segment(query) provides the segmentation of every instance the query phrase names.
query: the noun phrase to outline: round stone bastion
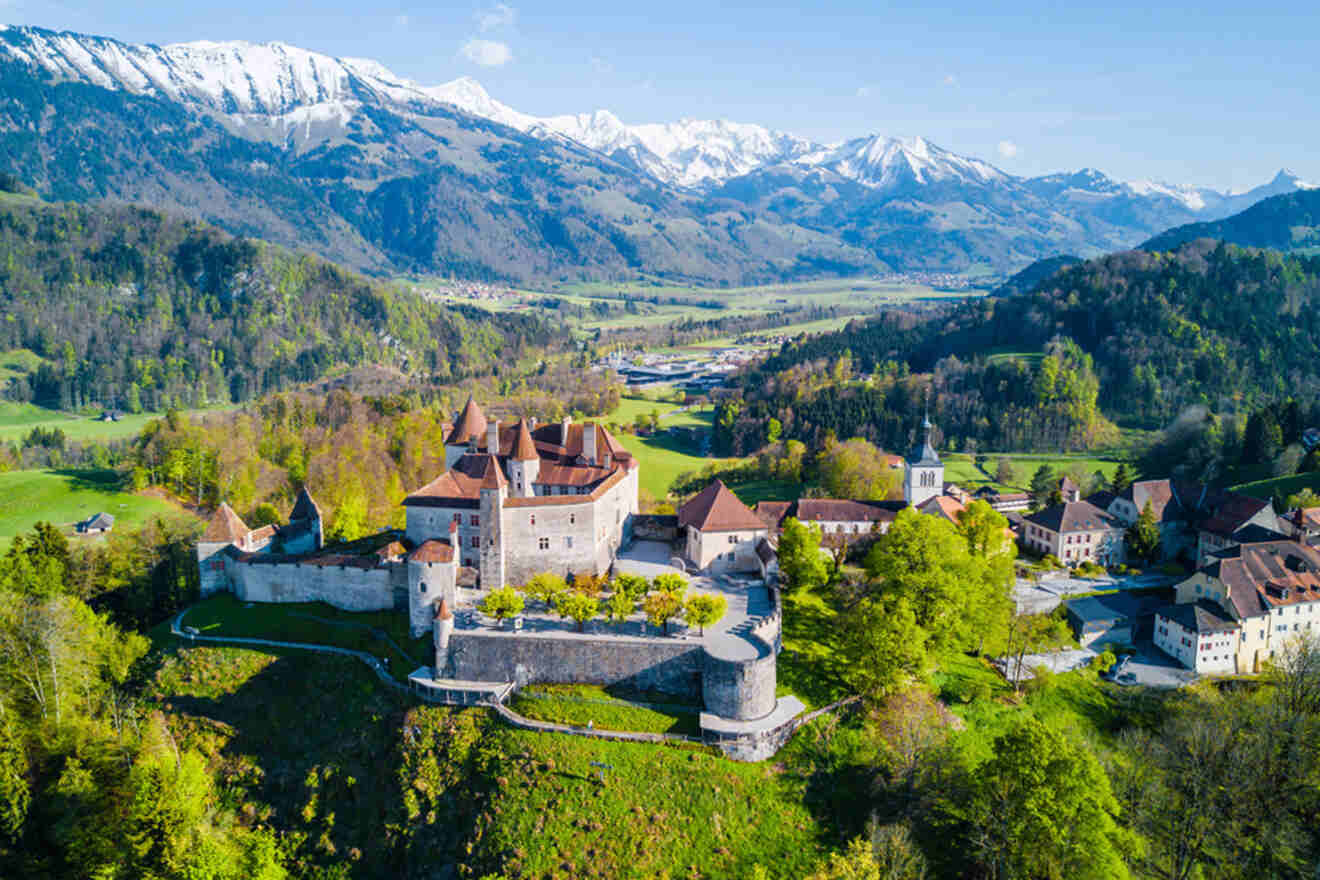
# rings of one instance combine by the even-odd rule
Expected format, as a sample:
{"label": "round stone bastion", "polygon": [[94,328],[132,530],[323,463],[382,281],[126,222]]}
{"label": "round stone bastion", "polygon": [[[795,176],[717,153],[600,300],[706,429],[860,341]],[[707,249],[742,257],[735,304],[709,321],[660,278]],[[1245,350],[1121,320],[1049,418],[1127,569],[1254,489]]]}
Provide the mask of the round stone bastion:
{"label": "round stone bastion", "polygon": [[742,637],[729,634],[708,637],[705,645],[702,681],[703,699],[708,712],[722,717],[739,720],[756,720],[770,715],[776,707],[776,658],[772,647],[756,636]]}

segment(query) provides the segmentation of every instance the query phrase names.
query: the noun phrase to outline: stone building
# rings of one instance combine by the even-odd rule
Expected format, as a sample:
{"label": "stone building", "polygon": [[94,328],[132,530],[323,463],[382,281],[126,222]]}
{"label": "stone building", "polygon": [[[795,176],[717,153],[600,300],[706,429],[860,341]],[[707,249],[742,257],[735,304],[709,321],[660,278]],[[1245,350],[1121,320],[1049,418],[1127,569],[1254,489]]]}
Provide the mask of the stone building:
{"label": "stone building", "polygon": [[766,541],[769,531],[768,526],[721,481],[717,479],[681,507],[678,512],[678,524],[683,536],[686,557],[699,569],[715,572],[761,570],[763,561],[757,552],[757,543]]}
{"label": "stone building", "polygon": [[469,399],[445,441],[447,471],[405,498],[407,540],[416,547],[430,540],[453,540],[459,566],[475,571],[476,581],[484,590],[525,581],[539,572],[600,575],[609,569],[638,505],[638,463],[604,427],[591,422],[575,424],[568,420],[538,426],[525,420],[506,424],[487,420],[474,400]]}

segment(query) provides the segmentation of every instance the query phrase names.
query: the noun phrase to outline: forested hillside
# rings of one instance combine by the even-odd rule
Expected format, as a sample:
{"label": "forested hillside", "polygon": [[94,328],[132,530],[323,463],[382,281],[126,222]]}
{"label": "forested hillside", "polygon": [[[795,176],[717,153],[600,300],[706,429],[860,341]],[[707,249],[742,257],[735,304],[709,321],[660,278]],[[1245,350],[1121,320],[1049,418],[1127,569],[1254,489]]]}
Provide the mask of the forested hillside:
{"label": "forested hillside", "polygon": [[1152,238],[1140,246],[1149,251],[1170,250],[1200,238],[1210,238],[1242,246],[1287,250],[1320,248],[1320,190],[1312,189],[1268,198],[1240,213],[1218,221],[1194,223],[1176,227]]}
{"label": "forested hillside", "polygon": [[510,361],[526,348],[550,342],[551,330],[536,320],[438,306],[318,259],[253,240],[233,237],[213,227],[134,207],[48,204],[12,197],[0,204],[0,350],[30,349],[44,360],[35,372],[14,378],[0,392],[10,399],[66,408],[95,404],[134,410],[195,406],[250,399],[270,391],[319,378],[338,367],[377,363],[414,376],[450,378],[486,371],[498,360]]}
{"label": "forested hillside", "polygon": [[[1109,436],[1101,417],[1160,427],[1193,403],[1246,409],[1267,401],[1311,397],[1320,373],[1320,258],[1249,249],[1200,240],[1169,253],[1125,252],[1082,263],[1053,275],[1025,295],[968,301],[928,321],[896,313],[790,344],[743,381],[739,414],[779,418],[787,435],[809,440],[829,429],[841,437],[861,433],[897,449],[909,438],[927,381],[905,380],[910,373],[933,374],[932,417],[948,439],[974,438],[984,448],[1078,448]],[[725,417],[727,438],[738,417]],[[801,385],[802,375],[813,376],[814,385]],[[744,447],[735,435],[732,448]]]}

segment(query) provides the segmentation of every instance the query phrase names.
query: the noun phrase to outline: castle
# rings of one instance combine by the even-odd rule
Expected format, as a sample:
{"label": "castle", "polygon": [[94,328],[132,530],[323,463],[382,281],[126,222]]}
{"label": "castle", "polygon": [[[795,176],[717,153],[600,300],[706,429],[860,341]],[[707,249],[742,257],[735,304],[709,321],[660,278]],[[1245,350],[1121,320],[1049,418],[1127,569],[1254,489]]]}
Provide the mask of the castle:
{"label": "castle", "polygon": [[[299,494],[287,525],[249,529],[226,503],[219,507],[197,545],[203,597],[227,590],[244,602],[323,602],[349,611],[406,610],[413,636],[432,634],[435,664],[414,671],[409,684],[421,697],[455,704],[497,698],[511,687],[533,682],[593,683],[672,693],[700,702],[702,737],[744,760],[767,757],[795,728],[802,705],[795,697],[776,697],[776,659],[781,646],[782,608],[774,576],[777,523],[760,508],[754,513],[718,480],[669,516],[638,516],[639,462],[602,425],[587,423],[489,420],[470,398],[445,434],[445,472],[404,498],[406,529],[326,550],[320,510],[304,488]],[[551,608],[532,607],[511,626],[480,614],[480,599],[490,591],[546,571],[571,576],[607,574],[619,560],[620,549],[635,541],[660,548],[661,561],[646,564],[699,572],[699,590],[724,593],[729,610],[723,620],[700,633],[659,631],[636,612],[624,620],[576,628],[559,619]],[[926,420],[924,441],[906,463],[905,502],[923,506],[942,493],[943,468],[930,443],[931,424]],[[835,502],[848,509],[840,532],[883,530],[903,502]]]}

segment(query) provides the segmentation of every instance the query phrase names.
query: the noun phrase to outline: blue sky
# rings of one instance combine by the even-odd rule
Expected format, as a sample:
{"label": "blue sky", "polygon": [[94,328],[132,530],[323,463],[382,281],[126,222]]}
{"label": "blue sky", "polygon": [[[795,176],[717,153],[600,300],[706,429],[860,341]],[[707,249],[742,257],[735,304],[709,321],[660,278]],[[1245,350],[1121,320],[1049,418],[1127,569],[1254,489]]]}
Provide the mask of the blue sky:
{"label": "blue sky", "polygon": [[432,84],[471,74],[496,98],[522,111],[542,115],[608,108],[629,124],[708,116],[755,122],[827,142],[868,133],[922,135],[951,150],[984,158],[1015,174],[1035,174],[1093,166],[1115,176],[1241,188],[1264,182],[1283,166],[1320,181],[1320,111],[1320,13],[1311,3],[1110,3],[1084,7],[1034,2],[933,5],[848,2],[784,5],[678,0],[641,5],[622,2],[413,5],[331,0],[277,4],[238,0],[222,3],[0,0],[0,20],[162,44],[196,39],[282,41],[335,55],[374,58],[403,76]]}

